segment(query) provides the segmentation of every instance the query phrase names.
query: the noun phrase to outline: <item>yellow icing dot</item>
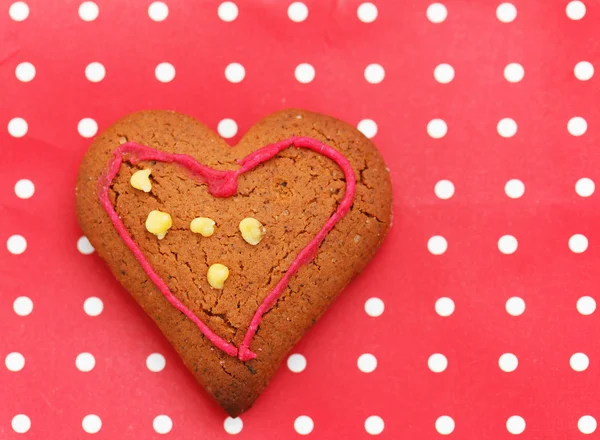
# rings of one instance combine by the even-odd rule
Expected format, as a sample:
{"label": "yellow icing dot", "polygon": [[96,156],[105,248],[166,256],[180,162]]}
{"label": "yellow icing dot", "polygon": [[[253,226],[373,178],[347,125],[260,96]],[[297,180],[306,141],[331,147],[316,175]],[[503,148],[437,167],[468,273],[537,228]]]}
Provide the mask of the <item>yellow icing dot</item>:
{"label": "yellow icing dot", "polygon": [[191,221],[190,226],[191,232],[198,233],[205,237],[209,237],[212,236],[215,230],[215,221],[209,218],[205,217],[197,217]]}
{"label": "yellow icing dot", "polygon": [[257,245],[262,239],[266,233],[266,228],[257,220],[253,218],[244,218],[239,224],[239,228],[243,238],[246,242],[252,245]]}
{"label": "yellow icing dot", "polygon": [[223,289],[225,280],[229,277],[229,270],[226,266],[222,264],[217,263],[210,266],[207,273],[207,279],[212,288],[219,289]]}
{"label": "yellow icing dot", "polygon": [[172,225],[172,219],[170,214],[156,210],[152,210],[148,215],[145,225],[147,230],[153,234],[156,235],[159,240],[165,237],[166,233]]}
{"label": "yellow icing dot", "polygon": [[152,187],[151,181],[150,181],[149,177],[151,173],[151,169],[143,169],[145,170],[140,170],[134,173],[131,177],[130,182],[133,188],[146,192],[150,192]]}

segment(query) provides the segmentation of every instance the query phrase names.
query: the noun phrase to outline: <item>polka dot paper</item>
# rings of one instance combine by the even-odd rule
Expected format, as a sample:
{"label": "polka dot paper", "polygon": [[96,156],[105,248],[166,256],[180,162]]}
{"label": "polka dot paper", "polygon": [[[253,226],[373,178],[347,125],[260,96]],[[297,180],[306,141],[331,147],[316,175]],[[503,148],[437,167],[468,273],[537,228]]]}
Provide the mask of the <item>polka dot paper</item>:
{"label": "polka dot paper", "polygon": [[[177,0],[45,2],[8,0],[0,5],[0,26],[5,42],[0,71],[0,268],[0,438],[62,439],[94,437],[111,439],[196,438],[294,439],[398,439],[593,438],[598,435],[600,336],[597,306],[600,282],[600,208],[596,186],[600,178],[599,36],[600,4],[592,0],[507,1],[267,1]],[[92,140],[125,113],[148,108],[173,109],[196,117],[233,145],[261,117],[288,106],[304,108],[342,118],[374,142],[385,158],[394,185],[394,223],[377,256],[287,357],[254,408],[237,418],[228,417],[197,385],[159,331],[112,276],[76,223],[74,208],[75,179],[80,160]]]}

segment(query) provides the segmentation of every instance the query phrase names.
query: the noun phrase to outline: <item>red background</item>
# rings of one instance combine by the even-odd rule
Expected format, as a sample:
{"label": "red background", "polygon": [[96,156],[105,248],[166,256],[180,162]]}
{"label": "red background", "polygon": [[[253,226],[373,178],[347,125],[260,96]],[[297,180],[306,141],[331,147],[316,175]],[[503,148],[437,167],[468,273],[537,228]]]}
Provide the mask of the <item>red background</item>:
{"label": "red background", "polygon": [[[254,408],[241,416],[244,425],[239,439],[300,438],[294,429],[295,417],[307,414],[315,423],[308,439],[369,439],[364,419],[375,414],[386,422],[381,438],[435,439],[437,418],[448,414],[456,424],[451,439],[511,438],[505,422],[515,414],[527,421],[521,439],[571,439],[587,437],[577,429],[580,416],[600,417],[598,365],[600,354],[598,313],[580,314],[576,306],[579,297],[597,295],[600,246],[598,194],[582,198],[574,189],[580,177],[596,179],[600,164],[599,77],[581,81],[574,74],[574,65],[584,60],[600,67],[600,4],[589,0],[584,18],[572,21],[566,14],[567,0],[514,0],[518,13],[513,23],[503,23],[495,16],[499,1],[441,0],[449,14],[443,23],[432,23],[425,14],[430,1],[373,0],[379,12],[376,21],[366,24],[356,17],[360,0],[304,0],[310,15],[300,24],[288,19],[289,0],[237,1],[239,15],[232,23],[220,20],[217,11],[220,1],[163,0],[169,5],[168,19],[157,23],[148,17],[148,1],[96,0],[100,16],[88,23],[78,16],[79,1],[26,0],[30,16],[18,23],[7,14],[13,0],[0,0],[0,359],[15,351],[25,356],[25,367],[16,373],[0,365],[0,438],[71,439],[87,437],[81,419],[95,413],[103,420],[96,438],[117,439],[162,438],[151,426],[156,415],[167,414],[173,422],[170,438],[216,439],[229,437],[223,427],[226,414],[199,389],[157,329],[113,278],[96,254],[84,255],[75,246],[81,234],[74,215],[74,183],[79,162],[90,141],[77,132],[81,118],[94,118],[101,130],[128,112],[148,108],[168,108],[193,115],[215,129],[222,118],[235,119],[239,128],[232,144],[260,117],[284,107],[300,107],[337,116],[354,125],[365,118],[375,120],[379,130],[374,138],[389,166],[395,190],[395,222],[378,256],[294,350],[307,358],[307,369],[293,374],[284,364]],[[296,81],[293,71],[300,62],[313,65],[317,75],[308,85]],[[171,62],[177,73],[171,83],[158,82],[153,71],[160,62]],[[439,63],[452,64],[456,77],[448,84],[437,83],[432,72]],[[15,195],[14,184],[23,177],[35,183],[35,195],[24,201]],[[364,68],[373,62],[383,66],[386,76],[379,85],[365,81]],[[103,63],[107,76],[97,84],[85,79],[85,67],[92,62]],[[427,123],[435,117],[447,121],[448,133],[439,140],[428,136]],[[366,315],[363,303],[372,296],[383,299],[386,311],[378,318]],[[495,126],[505,116],[514,119],[519,127],[513,138],[500,137]],[[90,373],[79,372],[74,361],[80,352],[92,352],[97,364]],[[157,374],[146,369],[145,358],[154,351],[166,356],[166,368]],[[92,295],[103,299],[104,311],[95,318],[84,313],[83,301]],[[456,193],[446,201],[435,196],[434,185],[444,178],[454,183]],[[27,251],[14,256],[4,244],[15,233],[27,238]],[[504,78],[504,66],[519,62],[526,72],[521,82],[511,83]],[[14,71],[21,62],[32,62],[37,74],[31,82],[18,81]],[[523,197],[511,200],[503,189],[509,179],[520,179],[526,188]],[[583,136],[571,136],[566,125],[573,116],[583,116],[589,125]],[[448,318],[437,314],[434,305],[439,297],[451,297],[457,308]],[[34,303],[32,314],[19,317],[12,308],[18,296],[28,296]],[[225,66],[241,62],[247,73],[236,85],[225,78]],[[12,137],[6,127],[15,116],[27,120],[28,130],[24,137]],[[372,353],[378,360],[377,370],[365,374],[356,367],[362,353]],[[428,251],[428,239],[437,234],[447,239],[448,251],[438,256]],[[23,436],[12,431],[11,420],[18,413],[31,419],[31,429]],[[527,307],[520,317],[508,314],[504,304],[513,295],[523,299]],[[502,372],[497,361],[503,353],[514,353],[520,362],[514,372]],[[428,357],[438,352],[448,359],[448,369],[436,374],[428,368]],[[498,249],[498,239],[509,234],[519,240],[516,252],[507,256]],[[583,254],[570,251],[569,240],[573,234],[585,234],[590,244]],[[573,371],[568,360],[579,351],[591,360],[585,372]]]}

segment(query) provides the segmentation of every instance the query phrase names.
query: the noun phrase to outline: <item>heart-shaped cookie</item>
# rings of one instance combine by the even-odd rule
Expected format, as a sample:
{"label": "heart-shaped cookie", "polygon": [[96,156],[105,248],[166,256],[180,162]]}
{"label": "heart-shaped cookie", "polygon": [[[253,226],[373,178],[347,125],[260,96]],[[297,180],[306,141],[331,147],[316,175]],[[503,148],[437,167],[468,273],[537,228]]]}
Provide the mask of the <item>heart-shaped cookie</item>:
{"label": "heart-shaped cookie", "polygon": [[[351,126],[329,117],[299,110],[287,110],[273,114],[252,127],[236,147],[230,147],[212,131],[191,117],[167,111],[148,111],[129,115],[99,135],[83,159],[77,181],[77,212],[81,228],[117,278],[158,325],[198,381],[232,417],[248,409],[267,384],[288,351],[317,320],[343,288],[367,264],[382,241],[391,219],[391,185],[385,165],[374,145]],[[164,236],[145,224],[151,211],[170,214],[172,224]],[[239,223],[244,219],[257,219],[263,227],[260,241],[244,240]],[[228,268],[229,275],[220,286],[207,278],[208,268],[218,263]],[[189,222],[199,217],[211,219],[211,234],[194,233]],[[131,176],[141,169],[148,187],[132,185]]]}

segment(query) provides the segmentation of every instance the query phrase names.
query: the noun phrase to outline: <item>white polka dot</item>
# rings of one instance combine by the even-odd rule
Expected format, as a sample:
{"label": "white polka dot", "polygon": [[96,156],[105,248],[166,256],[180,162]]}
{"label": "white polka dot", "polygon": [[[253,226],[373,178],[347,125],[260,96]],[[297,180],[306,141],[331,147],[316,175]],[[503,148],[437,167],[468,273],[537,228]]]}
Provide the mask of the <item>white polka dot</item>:
{"label": "white polka dot", "polygon": [[524,432],[526,426],[526,422],[522,417],[517,415],[513,415],[507,419],[506,426],[508,432],[514,435],[518,435]]}
{"label": "white polka dot", "polygon": [[105,67],[101,63],[97,62],[92,62],[86,66],[85,71],[85,75],[88,80],[95,83],[102,81],[104,79],[106,72]]}
{"label": "white polka dot", "polygon": [[525,302],[522,298],[518,297],[510,297],[506,302],[505,306],[507,313],[513,316],[519,316],[523,314],[526,308]]}
{"label": "white polka dot", "polygon": [[9,371],[16,372],[20,371],[24,368],[25,364],[25,360],[24,356],[20,353],[16,352],[12,352],[7,355],[5,359],[5,363],[6,367]]}
{"label": "white polka dot", "polygon": [[225,70],[225,76],[228,81],[232,83],[240,83],[245,77],[245,69],[243,65],[239,63],[230,63]]}
{"label": "white polka dot", "polygon": [[235,136],[237,132],[238,128],[237,124],[233,119],[225,118],[218,123],[217,129],[219,134],[224,138],[231,138]]}
{"label": "white polka dot", "polygon": [[517,131],[517,122],[510,118],[503,118],[498,122],[497,127],[497,131],[499,135],[505,138],[509,138],[515,135]]}
{"label": "white polka dot", "polygon": [[573,117],[568,121],[567,128],[569,133],[574,136],[582,136],[587,130],[587,122],[584,118],[580,117]]}
{"label": "white polka dot", "polygon": [[297,81],[303,84],[311,83],[315,77],[315,70],[313,66],[307,63],[301,63],[296,67],[295,72],[295,77]]}
{"label": "white polka dot", "polygon": [[366,2],[359,5],[357,9],[357,15],[360,21],[366,23],[371,23],[375,21],[378,15],[378,10],[374,3]]}
{"label": "white polka dot", "polygon": [[146,362],[146,367],[152,372],[160,372],[165,368],[166,364],[166,359],[162,354],[158,353],[152,353],[147,357]]}
{"label": "white polka dot", "polygon": [[365,312],[372,317],[378,317],[382,315],[384,311],[385,307],[384,303],[381,299],[376,297],[372,297],[367,300],[364,305]]}
{"label": "white polka dot", "polygon": [[517,251],[518,245],[518,241],[514,236],[510,235],[503,235],[498,241],[498,249],[504,254],[508,255],[512,254]]}
{"label": "white polka dot", "polygon": [[366,81],[372,84],[378,84],[382,82],[385,76],[385,71],[382,65],[376,64],[370,64],[365,68],[364,75]]}
{"label": "white polka dot", "polygon": [[431,371],[435,373],[440,373],[446,370],[448,364],[448,360],[444,355],[439,353],[435,353],[430,356],[428,360],[428,366]]}
{"label": "white polka dot", "polygon": [[176,74],[175,67],[171,64],[167,62],[162,62],[157,65],[155,69],[155,76],[159,81],[163,83],[167,83],[173,80]]}
{"label": "white polka dot", "polygon": [[434,255],[441,255],[445,253],[448,247],[447,241],[444,237],[440,236],[432,236],[428,241],[427,246],[430,253]]}
{"label": "white polka dot", "polygon": [[294,428],[297,433],[303,435],[308,435],[313,431],[314,427],[314,422],[309,416],[303,415],[296,418],[294,422]]}
{"label": "white polka dot", "polygon": [[17,255],[24,253],[27,247],[27,241],[23,236],[19,235],[13,235],[8,238],[6,243],[8,251],[12,254]]}
{"label": "white polka dot", "polygon": [[165,20],[168,16],[169,10],[167,4],[161,1],[154,1],[148,8],[148,14],[151,19],[156,22],[160,22]]}
{"label": "white polka dot", "polygon": [[509,3],[502,3],[497,7],[496,11],[496,15],[499,21],[505,23],[509,23],[515,20],[517,13],[517,9],[513,4]]}
{"label": "white polka dot", "polygon": [[588,247],[588,241],[587,237],[581,234],[576,234],[571,236],[569,240],[569,247],[571,251],[578,254],[586,251]]}
{"label": "white polka dot", "polygon": [[378,129],[376,122],[370,119],[363,119],[358,123],[357,128],[360,132],[368,138],[370,139],[374,137],[377,133]]}
{"label": "white polka dot", "polygon": [[82,421],[82,426],[83,430],[87,433],[94,434],[99,432],[102,426],[102,422],[99,416],[93,414],[89,414],[84,417]]}
{"label": "white polka dot", "polygon": [[33,304],[32,300],[28,297],[24,296],[20,296],[14,300],[13,305],[13,309],[16,314],[20,316],[27,316],[32,313],[33,308]]}
{"label": "white polka dot", "polygon": [[242,431],[243,427],[243,422],[241,418],[239,417],[235,418],[229,417],[227,417],[224,422],[224,430],[229,434],[234,435],[238,434]]}
{"label": "white polka dot", "polygon": [[434,77],[437,82],[444,84],[450,83],[454,79],[455,73],[454,68],[449,64],[443,63],[445,64],[440,64],[435,67],[434,72]]}
{"label": "white polka dot", "polygon": [[83,372],[90,372],[95,366],[95,359],[93,355],[89,353],[85,352],[79,354],[76,358],[76,365],[77,369]]}
{"label": "white polka dot", "polygon": [[593,416],[586,415],[581,417],[578,421],[577,426],[579,431],[584,434],[590,434],[594,433],[597,427],[597,422]]}
{"label": "white polka dot", "polygon": [[579,313],[583,315],[590,315],[594,313],[596,309],[596,302],[593,297],[587,296],[583,296],[578,299],[576,307]]}
{"label": "white polka dot", "polygon": [[23,62],[18,64],[15,70],[15,74],[18,80],[22,82],[29,82],[33,80],[36,74],[36,70],[34,65],[29,62]]}
{"label": "white polka dot", "polygon": [[455,427],[455,423],[453,419],[449,416],[444,415],[439,417],[436,421],[435,424],[436,431],[440,434],[445,435],[449,435],[454,431]]}
{"label": "white polka dot", "polygon": [[501,370],[505,372],[513,372],[517,369],[518,365],[518,358],[514,354],[510,353],[505,353],[500,356],[498,363]]}
{"label": "white polka dot", "polygon": [[587,81],[591,79],[594,74],[594,67],[590,62],[586,61],[581,61],[575,65],[574,74],[576,78],[582,81]]}
{"label": "white polka dot", "polygon": [[93,247],[87,238],[87,237],[83,236],[78,239],[77,244],[77,248],[79,252],[85,255],[89,255],[93,253],[94,252],[94,248]]}
{"label": "white polka dot", "polygon": [[579,372],[585,371],[589,365],[589,359],[587,355],[583,353],[574,353],[570,358],[570,366],[574,371]]}
{"label": "white polka dot", "polygon": [[170,417],[166,415],[159,415],[154,418],[153,423],[153,429],[159,434],[166,434],[171,431],[173,427],[173,423]]}
{"label": "white polka dot", "polygon": [[433,23],[441,23],[446,19],[448,14],[447,9],[443,4],[439,3],[432,3],[427,9],[426,14],[429,21]]}
{"label": "white polka dot", "polygon": [[438,315],[443,317],[447,317],[453,314],[455,309],[455,305],[454,301],[450,298],[446,297],[441,297],[436,301],[435,306],[435,310]]}
{"label": "white polka dot", "polygon": [[358,369],[362,372],[366,373],[370,373],[374,371],[377,367],[377,360],[375,356],[369,353],[364,353],[358,357],[357,363]]}
{"label": "white polka dot", "polygon": [[218,15],[220,19],[226,22],[232,22],[237,18],[238,14],[238,8],[236,4],[230,1],[227,1],[220,4],[218,8]]}
{"label": "white polka dot", "polygon": [[31,420],[27,415],[23,414],[18,414],[12,418],[11,425],[13,430],[17,433],[21,434],[25,433],[29,431],[31,427]]}
{"label": "white polka dot", "polygon": [[162,354],[158,353],[153,353],[146,358],[146,368],[154,373],[157,373],[165,369],[167,362],[165,358]]}
{"label": "white polka dot", "polygon": [[87,22],[94,21],[98,17],[99,13],[99,9],[96,3],[89,1],[84,1],[79,7],[79,15],[81,19]]}
{"label": "white polka dot", "polygon": [[103,302],[100,298],[96,297],[88,297],[84,302],[83,308],[85,313],[90,316],[94,317],[98,316],[102,313],[103,309]]}
{"label": "white polka dot", "polygon": [[17,117],[10,120],[8,124],[8,131],[10,135],[16,138],[21,138],[27,133],[28,129],[28,124],[23,118]]}
{"label": "white polka dot", "polygon": [[307,7],[304,3],[300,2],[293,2],[288,8],[287,12],[290,19],[294,22],[301,22],[305,20],[308,16],[309,11]]}
{"label": "white polka dot", "polygon": [[578,195],[582,197],[589,197],[594,193],[595,189],[595,184],[593,180],[589,178],[582,178],[577,181],[575,186],[575,190]]}
{"label": "white polka dot", "polygon": [[432,119],[427,125],[427,131],[429,136],[435,139],[439,139],[443,137],[447,134],[448,129],[447,125],[445,121],[441,119]]}
{"label": "white polka dot", "polygon": [[585,16],[586,12],[586,7],[584,3],[580,1],[576,0],[577,1],[572,1],[567,4],[566,9],[566,16],[572,20],[581,20]]}
{"label": "white polka dot", "polygon": [[505,185],[504,189],[507,196],[512,199],[517,199],[523,196],[525,189],[524,183],[518,179],[510,179]]}
{"label": "white polka dot", "polygon": [[31,198],[34,194],[35,190],[35,186],[31,180],[27,179],[20,179],[15,183],[14,189],[16,196],[22,199],[27,199]]}
{"label": "white polka dot", "polygon": [[435,184],[434,191],[436,196],[441,199],[444,200],[450,199],[454,194],[455,190],[454,184],[448,180],[440,180]]}
{"label": "white polka dot", "polygon": [[364,427],[367,433],[371,435],[378,435],[382,433],[384,429],[385,425],[383,420],[381,417],[373,415],[374,416],[370,416],[365,420]]}
{"label": "white polka dot", "polygon": [[28,18],[29,12],[29,7],[24,1],[18,1],[14,3],[9,7],[9,15],[12,20],[19,22],[23,21]]}
{"label": "white polka dot", "polygon": [[507,81],[511,83],[515,83],[519,82],[523,79],[524,75],[524,69],[522,65],[518,63],[510,63],[505,67],[504,72],[504,76]]}
{"label": "white polka dot", "polygon": [[305,357],[301,354],[293,354],[288,357],[287,362],[287,366],[289,370],[295,373],[299,373],[305,370],[307,365],[307,361]]}
{"label": "white polka dot", "polygon": [[79,121],[77,128],[78,132],[82,137],[87,138],[91,138],[96,135],[98,130],[98,126],[95,120],[91,118],[84,118]]}

